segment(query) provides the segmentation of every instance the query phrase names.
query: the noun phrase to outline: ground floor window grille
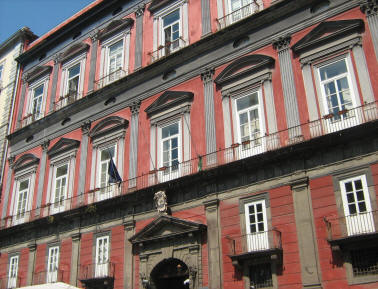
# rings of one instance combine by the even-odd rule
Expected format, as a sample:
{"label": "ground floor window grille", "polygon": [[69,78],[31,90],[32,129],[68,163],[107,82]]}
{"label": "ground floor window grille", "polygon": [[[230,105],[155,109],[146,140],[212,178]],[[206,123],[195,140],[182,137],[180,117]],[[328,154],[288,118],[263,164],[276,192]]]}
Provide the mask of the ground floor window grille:
{"label": "ground floor window grille", "polygon": [[378,274],[378,247],[373,248],[356,250],[351,251],[351,258],[353,270],[353,275],[356,277],[360,276],[373,275]]}
{"label": "ground floor window grille", "polygon": [[269,264],[261,264],[250,266],[250,288],[253,289],[263,288],[272,287],[273,285],[271,269],[271,264],[267,263]]}

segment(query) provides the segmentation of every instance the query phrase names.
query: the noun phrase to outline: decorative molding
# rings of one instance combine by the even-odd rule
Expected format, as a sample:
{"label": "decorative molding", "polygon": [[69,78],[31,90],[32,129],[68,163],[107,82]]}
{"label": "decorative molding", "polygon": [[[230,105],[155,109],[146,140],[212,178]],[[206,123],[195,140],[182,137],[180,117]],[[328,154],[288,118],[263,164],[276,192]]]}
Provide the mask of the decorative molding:
{"label": "decorative molding", "polygon": [[10,156],[8,159],[8,161],[10,168],[13,168],[15,159],[15,156]]}
{"label": "decorative molding", "polygon": [[36,165],[39,163],[40,159],[35,156],[35,155],[28,153],[27,153],[18,158],[15,162],[13,168],[16,171],[18,171],[31,166]]}
{"label": "decorative molding", "polygon": [[86,43],[82,42],[80,42],[72,45],[61,54],[58,60],[60,62],[65,62],[70,59],[79,54],[89,50],[90,45]]}
{"label": "decorative molding", "polygon": [[274,49],[275,49],[279,52],[290,48],[291,36],[283,36],[285,37],[281,37],[276,40],[273,41],[273,45]]}
{"label": "decorative molding", "polygon": [[97,30],[93,32],[89,35],[89,36],[91,40],[92,43],[96,43],[94,42],[98,41],[99,37],[98,33],[100,32]]}
{"label": "decorative molding", "polygon": [[91,121],[88,120],[88,121],[83,122],[81,126],[82,134],[85,135],[89,134],[91,126]]}
{"label": "decorative molding", "polygon": [[214,68],[209,68],[207,69],[201,73],[201,80],[206,83],[207,82],[211,82],[213,80],[213,76],[215,71]]}
{"label": "decorative molding", "polygon": [[219,203],[219,199],[211,199],[213,200],[204,201],[203,204],[205,207],[206,211],[211,212],[215,211],[218,207]]}
{"label": "decorative molding", "polygon": [[367,16],[378,15],[378,1],[376,0],[364,0],[360,5],[360,7],[361,11],[367,15]]}
{"label": "decorative molding", "polygon": [[153,13],[158,10],[162,8],[170,3],[174,1],[175,0],[153,0],[151,4],[148,8],[148,10],[152,13]]}
{"label": "decorative molding", "polygon": [[126,221],[127,220],[123,221],[124,230],[126,231],[130,231],[134,229],[135,227],[135,220],[128,220]]}
{"label": "decorative molding", "polygon": [[308,187],[309,182],[309,178],[307,177],[303,177],[292,181],[289,183],[291,187],[292,190],[295,190],[303,188]]}
{"label": "decorative molding", "polygon": [[222,86],[226,84],[240,79],[247,76],[258,72],[265,68],[271,69],[270,68],[274,67],[275,60],[272,57],[264,55],[257,54],[253,55],[249,55],[244,57],[239,58],[230,64],[218,75],[214,81],[218,85]]}
{"label": "decorative molding", "polygon": [[137,101],[133,101],[130,106],[131,113],[134,114],[138,114],[140,109],[141,103],[138,99]]}
{"label": "decorative molding", "polygon": [[159,191],[154,194],[154,204],[159,214],[167,215],[168,207],[167,201],[167,197],[165,193],[165,191]]}
{"label": "decorative molding", "polygon": [[81,233],[79,232],[80,233],[75,233],[71,235],[72,242],[76,242],[80,241],[81,237]]}
{"label": "decorative molding", "polygon": [[53,56],[54,65],[57,65],[60,61],[61,57],[61,53],[58,53]]}
{"label": "decorative molding", "polygon": [[135,15],[137,18],[144,15],[145,5],[146,4],[141,4],[143,5],[140,5],[137,7],[135,11]]}
{"label": "decorative molding", "polygon": [[32,70],[28,72],[24,73],[23,78],[24,81],[29,83],[32,82],[38,78],[39,78],[45,75],[46,74],[50,74],[53,68],[52,66],[46,65],[41,65],[43,66],[38,66]]}
{"label": "decorative molding", "polygon": [[71,150],[79,147],[80,145],[80,141],[72,139],[65,138],[61,138],[47,153],[49,157],[50,158],[58,154],[60,154]]}
{"label": "decorative molding", "polygon": [[47,151],[49,146],[50,142],[49,140],[45,140],[41,145],[43,152]]}
{"label": "decorative molding", "polygon": [[111,116],[102,120],[97,124],[93,127],[93,129],[89,132],[89,136],[93,139],[94,138],[99,137],[117,130],[124,129],[126,129],[129,123],[129,121],[120,117],[116,116]]}
{"label": "decorative molding", "polygon": [[123,29],[125,29],[130,26],[133,25],[134,21],[132,18],[125,18],[127,19],[122,19],[114,20],[108,24],[105,28],[98,32],[97,35],[99,40],[102,40],[109,37]]}
{"label": "decorative molding", "polygon": [[166,111],[168,109],[179,105],[186,102],[192,102],[192,101],[194,97],[194,93],[193,92],[185,91],[166,91],[156,100],[149,106],[145,109],[145,111],[149,117],[158,113],[162,111]]}
{"label": "decorative molding", "polygon": [[27,246],[29,250],[29,252],[33,252],[36,251],[37,245],[36,243],[31,243],[27,245]]}

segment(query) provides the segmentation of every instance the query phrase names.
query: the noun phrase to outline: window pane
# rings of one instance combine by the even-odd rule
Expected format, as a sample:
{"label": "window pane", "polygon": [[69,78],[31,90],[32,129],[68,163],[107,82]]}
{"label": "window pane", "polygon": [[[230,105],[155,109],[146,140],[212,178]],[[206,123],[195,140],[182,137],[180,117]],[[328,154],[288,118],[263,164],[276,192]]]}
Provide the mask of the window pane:
{"label": "window pane", "polygon": [[68,77],[71,78],[74,76],[79,74],[80,72],[80,63],[79,63],[74,66],[70,68],[69,67],[68,74],[69,74]]}
{"label": "window pane", "polygon": [[361,180],[357,180],[354,182],[356,190],[361,190],[362,188],[362,184]]}
{"label": "window pane", "polygon": [[65,165],[58,167],[56,173],[56,177],[59,177],[67,174],[68,165],[66,163]]}
{"label": "window pane", "polygon": [[253,94],[237,99],[237,110],[239,111],[244,109],[258,104],[258,95],[257,93],[253,93]]}
{"label": "window pane", "polygon": [[353,189],[352,182],[349,182],[345,183],[345,188],[346,192],[350,192],[354,190]]}
{"label": "window pane", "polygon": [[321,80],[325,80],[336,76],[340,74],[345,73],[347,72],[347,68],[346,64],[345,59],[340,60],[340,61],[330,64],[319,69],[320,73]]}
{"label": "window pane", "polygon": [[163,18],[163,25],[164,27],[173,23],[174,22],[179,20],[180,18],[179,10],[175,10],[175,11],[169,14]]}
{"label": "window pane", "polygon": [[356,208],[355,204],[351,204],[347,207],[349,207],[349,213],[352,214],[356,214]]}
{"label": "window pane", "polygon": [[175,124],[172,124],[163,128],[162,129],[162,138],[166,138],[173,135],[178,134],[178,123],[173,123]]}
{"label": "window pane", "polygon": [[44,86],[43,84],[34,89],[34,97],[37,96],[42,95],[43,93]]}
{"label": "window pane", "polygon": [[355,202],[354,195],[353,193],[349,193],[351,194],[347,194],[347,199],[348,203],[352,203]]}
{"label": "window pane", "polygon": [[360,213],[361,212],[366,212],[366,207],[365,202],[360,202],[361,203],[358,203]]}
{"label": "window pane", "polygon": [[19,186],[19,190],[22,191],[26,189],[28,189],[29,183],[29,179],[22,181]]}

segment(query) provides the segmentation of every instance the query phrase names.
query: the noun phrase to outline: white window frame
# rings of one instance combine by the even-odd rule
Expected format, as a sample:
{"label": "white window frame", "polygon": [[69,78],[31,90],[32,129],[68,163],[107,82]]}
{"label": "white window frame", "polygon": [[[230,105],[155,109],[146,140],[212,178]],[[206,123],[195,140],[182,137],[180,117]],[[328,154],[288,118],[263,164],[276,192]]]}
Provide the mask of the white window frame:
{"label": "white window frame", "polygon": [[[239,145],[237,151],[237,159],[245,158],[253,155],[260,154],[266,151],[266,135],[265,110],[264,104],[262,96],[262,91],[261,86],[259,86],[238,94],[233,95],[231,103],[234,133],[234,143]],[[240,126],[239,113],[237,109],[237,100],[257,92],[258,98],[258,102],[257,108],[259,116],[260,134],[260,145],[254,146],[253,147],[254,141],[251,141],[250,144],[253,144],[248,148],[242,144]],[[251,110],[251,106],[247,109],[242,110],[244,111]]]}
{"label": "white window frame", "polygon": [[[158,175],[159,181],[163,182],[175,179],[181,176],[181,170],[182,162],[183,158],[182,153],[183,148],[182,147],[182,119],[178,118],[173,118],[159,123],[157,135],[158,153],[158,165],[159,173]],[[177,123],[178,127],[178,132],[177,136],[178,142],[178,165],[177,170],[171,171],[171,167],[165,168],[165,170],[159,170],[164,167],[163,153],[163,145],[162,130],[166,127]],[[172,136],[164,139],[165,140],[172,139]]]}
{"label": "white window frame", "polygon": [[2,83],[4,75],[4,67],[5,67],[4,63],[0,63],[0,93],[2,88]]}
{"label": "white window frame", "polygon": [[[372,208],[369,191],[366,178],[366,175],[359,175],[351,178],[340,180],[340,185],[342,201],[344,210],[344,214],[346,221],[347,232],[349,236],[362,234],[371,233],[375,232],[375,227],[374,220],[372,212]],[[357,202],[355,186],[354,182],[359,180],[361,181],[364,200],[366,211],[364,212],[360,212]],[[356,209],[356,213],[351,215],[348,205],[349,205],[346,191],[345,184],[351,182],[352,182],[353,186],[353,190],[352,192]]]}
{"label": "white window frame", "polygon": [[[59,99],[61,103],[59,107],[62,107],[68,104],[73,100],[79,99],[83,97],[84,83],[85,70],[86,58],[87,53],[85,52],[78,56],[62,64],[61,84],[60,91],[60,97]],[[69,96],[69,70],[78,64],[80,65],[80,69],[78,86],[78,90],[75,96]]]}
{"label": "white window frame", "polygon": [[11,256],[9,259],[9,264],[8,277],[7,288],[15,288],[19,285],[17,281],[18,274],[19,260],[19,255],[15,255],[17,256]]}
{"label": "white window frame", "polygon": [[[15,177],[13,186],[13,190],[11,203],[12,221],[12,225],[16,225],[21,224],[28,221],[30,217],[30,214],[32,206],[32,202],[34,194],[35,184],[35,178],[37,166],[33,166],[26,169],[15,173]],[[18,192],[20,183],[27,179],[29,180],[29,184],[26,202],[25,212],[22,218],[17,216],[18,203],[19,191]]]}
{"label": "white window frame", "polygon": [[48,248],[48,255],[47,266],[46,283],[54,283],[58,281],[58,275],[60,251],[59,246],[53,246]]}
{"label": "white window frame", "polygon": [[[44,215],[56,214],[70,209],[71,204],[70,199],[73,195],[74,182],[75,178],[75,173],[76,159],[77,147],[67,152],[55,156],[50,159],[49,180],[47,190],[47,196],[46,201],[49,206],[47,206],[48,212],[45,212]],[[66,164],[68,165],[67,175],[67,179],[65,197],[60,206],[56,207],[55,204],[55,198],[56,172],[57,168]]]}
{"label": "white window frame", "polygon": [[[27,118],[25,125],[29,124],[44,117],[45,113],[45,109],[48,90],[49,76],[45,76],[45,77],[35,81],[28,85],[28,92],[27,103],[24,117]],[[41,109],[40,116],[39,114],[37,118],[33,114],[34,105],[35,89],[42,85],[43,85],[42,101],[41,105]]]}
{"label": "white window frame", "polygon": [[[96,238],[95,257],[95,276],[96,278],[103,277],[107,277],[109,273],[110,250],[110,238],[107,234],[106,236],[101,236]],[[103,244],[106,243],[106,246]],[[101,249],[102,246],[102,251]]]}
{"label": "white window frame", "polygon": [[[130,42],[130,28],[126,28],[125,30],[105,40],[101,41],[101,56],[100,69],[99,86],[102,87],[115,81],[127,75],[128,75],[129,58]],[[114,79],[111,79],[109,73],[109,59],[110,47],[115,44],[119,42],[119,41],[123,41],[123,48],[122,65],[120,69],[119,73],[113,72],[115,76]]]}
{"label": "white window frame", "polygon": [[[321,81],[320,74],[320,70],[321,68],[339,61],[344,60],[346,64],[348,72],[346,73],[348,81],[350,92],[350,96],[353,108],[359,107],[361,105],[360,98],[357,88],[357,84],[353,66],[350,55],[351,54],[347,53],[318,63],[314,65],[314,72],[319,104],[320,110],[323,117],[331,114],[328,107],[326,95],[323,83],[327,81]],[[352,116],[345,118],[342,116],[339,121],[334,121],[333,117],[325,119],[325,130],[329,133],[333,132],[357,125],[361,122],[361,115],[356,111],[354,111]]]}
{"label": "white window frame", "polygon": [[159,49],[160,46],[165,46],[164,39],[163,22],[163,18],[173,12],[179,10],[180,17],[179,24],[180,31],[179,42],[178,48],[169,52],[172,53],[184,47],[185,46],[189,45],[188,20],[188,4],[186,0],[179,0],[181,1],[176,1],[169,5],[154,13],[153,28],[153,52],[155,52],[153,56],[153,61],[161,57],[165,56],[165,49]]}
{"label": "white window frame", "polygon": [[[114,155],[112,158],[114,163],[118,171],[117,158],[117,143],[111,143],[113,144],[108,144],[100,146],[99,147],[97,151],[97,157],[96,180],[96,187],[100,189],[97,193],[97,200],[100,201],[107,199],[112,198],[115,192],[117,186],[116,184],[110,185],[109,184],[109,177],[108,172],[110,157],[109,159],[105,161],[101,161],[101,155],[103,151],[106,151],[111,148],[114,147]],[[106,164],[105,181],[107,185],[104,187],[101,186],[101,182],[102,164]]]}
{"label": "white window frame", "polygon": [[[254,251],[258,251],[265,250],[269,249],[268,230],[267,212],[266,203],[266,199],[261,199],[263,200],[258,200],[250,202],[244,204],[245,219],[246,229],[246,235],[247,247],[249,252]],[[262,208],[264,231],[259,231],[257,226],[256,232],[251,232],[250,224],[251,226],[250,217],[251,213],[250,212],[250,206],[256,206],[261,204]]]}

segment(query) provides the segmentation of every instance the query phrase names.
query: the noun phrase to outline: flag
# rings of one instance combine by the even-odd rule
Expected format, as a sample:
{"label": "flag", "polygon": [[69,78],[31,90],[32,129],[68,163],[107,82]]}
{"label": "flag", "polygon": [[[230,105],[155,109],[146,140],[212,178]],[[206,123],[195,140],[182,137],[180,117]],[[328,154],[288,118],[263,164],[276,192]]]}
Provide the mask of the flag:
{"label": "flag", "polygon": [[110,158],[108,170],[109,180],[108,182],[109,184],[120,183],[122,182],[122,180],[114,163],[112,158]]}

